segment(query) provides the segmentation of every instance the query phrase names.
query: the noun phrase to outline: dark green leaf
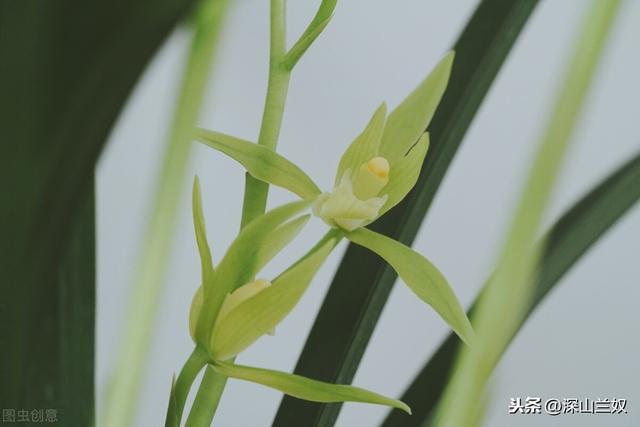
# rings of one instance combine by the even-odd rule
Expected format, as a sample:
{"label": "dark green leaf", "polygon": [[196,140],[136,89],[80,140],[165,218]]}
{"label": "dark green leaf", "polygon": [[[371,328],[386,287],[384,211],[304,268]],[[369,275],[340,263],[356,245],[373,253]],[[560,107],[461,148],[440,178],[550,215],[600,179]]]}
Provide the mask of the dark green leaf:
{"label": "dark green leaf", "polygon": [[57,408],[61,425],[85,427],[93,423],[94,297],[94,235],[93,176],[95,163],[109,132],[134,84],[155,51],[192,1],[188,0],[157,0],[96,2],[23,0],[0,2],[0,115],[2,122],[0,129],[0,178],[3,203],[0,209],[0,256],[3,274],[1,289],[0,335],[3,345],[0,360],[0,401],[5,408]]}
{"label": "dark green leaf", "polygon": [[[531,13],[537,4],[537,0],[485,0],[479,4],[453,49],[457,54],[447,89],[429,127],[431,146],[416,187],[402,202],[370,227],[376,231],[398,240],[407,245],[411,244],[466,131],[503,62]],[[376,256],[365,249],[350,244],[339,268],[294,371],[298,374],[332,382],[347,383],[351,381],[396,277],[393,269]],[[285,427],[294,422],[299,425],[332,426],[340,410],[340,404],[322,405],[299,401],[284,397],[273,425]]]}
{"label": "dark green leaf", "polygon": [[[534,293],[528,311],[528,316],[565,274],[619,218],[627,212],[640,197],[640,153],[621,167],[579,201],[557,221],[546,235],[546,243],[537,269]],[[411,405],[414,410],[414,417],[403,417],[391,412],[382,426],[389,427],[424,427],[441,395],[451,374],[459,344],[457,339],[452,333],[442,344],[416,377],[405,393],[402,400]],[[527,320],[525,316],[520,326]],[[468,314],[472,314],[473,307]]]}

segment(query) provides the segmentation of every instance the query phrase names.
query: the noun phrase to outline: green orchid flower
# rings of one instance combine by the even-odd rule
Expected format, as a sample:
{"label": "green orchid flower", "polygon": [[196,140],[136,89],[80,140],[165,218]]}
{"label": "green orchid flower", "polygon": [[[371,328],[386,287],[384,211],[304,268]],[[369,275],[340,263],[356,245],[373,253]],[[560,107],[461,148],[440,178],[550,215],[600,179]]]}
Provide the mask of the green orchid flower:
{"label": "green orchid flower", "polygon": [[371,223],[400,202],[415,185],[429,147],[429,135],[425,131],[446,88],[454,59],[454,52],[449,52],[406,99],[388,115],[384,102],[375,112],[365,128],[350,145],[341,158],[332,190],[323,192],[305,172],[283,156],[265,147],[218,132],[197,130],[196,139],[236,160],[255,178],[289,190],[311,205],[312,212],[343,237],[376,253],[387,261],[417,296],[433,307],[466,344],[473,340],[473,330],[465,312],[443,274],[426,258],[401,243],[366,228]]}
{"label": "green orchid flower", "polygon": [[195,293],[189,315],[189,331],[197,347],[172,388],[171,403],[167,419],[178,425],[190,387],[198,371],[207,365],[224,376],[250,381],[273,388],[295,397],[318,402],[340,402],[353,401],[391,406],[410,413],[409,407],[402,402],[356,387],[326,383],[287,373],[235,364],[234,358],[265,334],[272,334],[276,326],[288,315],[298,302],[316,273],[340,239],[338,233],[331,231],[307,253],[273,280],[253,279],[267,263],[297,236],[309,218],[309,214],[294,217],[308,207],[310,202],[302,201],[287,204],[272,210],[244,227],[229,248],[217,267],[213,265],[210,248],[207,240],[197,177],[193,187],[193,217],[202,270],[202,284]]}

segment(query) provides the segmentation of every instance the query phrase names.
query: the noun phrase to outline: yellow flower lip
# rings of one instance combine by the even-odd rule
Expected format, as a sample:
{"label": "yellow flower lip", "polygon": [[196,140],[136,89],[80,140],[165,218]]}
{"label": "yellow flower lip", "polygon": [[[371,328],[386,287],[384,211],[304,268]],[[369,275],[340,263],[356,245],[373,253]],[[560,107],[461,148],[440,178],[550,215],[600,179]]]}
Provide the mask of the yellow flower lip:
{"label": "yellow flower lip", "polygon": [[375,157],[367,162],[367,166],[368,170],[380,178],[387,178],[389,174],[390,168],[389,163],[386,158],[382,157]]}

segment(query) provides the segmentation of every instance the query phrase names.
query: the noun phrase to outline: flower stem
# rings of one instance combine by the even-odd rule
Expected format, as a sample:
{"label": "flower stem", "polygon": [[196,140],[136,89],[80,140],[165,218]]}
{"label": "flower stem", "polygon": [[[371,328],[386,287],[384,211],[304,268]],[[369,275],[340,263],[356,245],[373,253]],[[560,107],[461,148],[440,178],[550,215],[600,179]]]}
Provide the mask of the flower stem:
{"label": "flower stem", "polygon": [[[271,149],[276,149],[281,127],[290,78],[290,71],[284,65],[283,61],[287,51],[286,44],[286,15],[285,0],[271,0],[270,23],[270,57],[268,85],[258,143]],[[209,427],[212,422],[225,386],[227,378],[217,373],[213,369],[207,368],[197,393],[196,397],[186,424],[187,427]],[[247,173],[245,177],[245,192],[242,212],[241,229],[266,211],[268,193],[268,184],[254,178]]]}
{"label": "flower stem", "polygon": [[[286,19],[285,0],[271,0],[271,9],[270,16],[271,24],[270,57],[268,85],[258,143],[273,150],[276,149],[281,127],[290,78],[290,71],[284,65],[283,61],[286,54]],[[246,177],[241,228],[265,212],[268,193],[268,184],[254,178],[247,173]]]}
{"label": "flower stem", "polygon": [[178,420],[180,420],[182,415],[189,391],[196,377],[205,365],[206,366],[209,358],[207,352],[197,345],[194,350],[183,367],[175,383],[176,409],[176,415]]}
{"label": "flower stem", "polygon": [[207,365],[204,376],[199,388],[186,423],[184,427],[210,427],[215,414],[227,380],[227,377],[216,373],[211,367]]}

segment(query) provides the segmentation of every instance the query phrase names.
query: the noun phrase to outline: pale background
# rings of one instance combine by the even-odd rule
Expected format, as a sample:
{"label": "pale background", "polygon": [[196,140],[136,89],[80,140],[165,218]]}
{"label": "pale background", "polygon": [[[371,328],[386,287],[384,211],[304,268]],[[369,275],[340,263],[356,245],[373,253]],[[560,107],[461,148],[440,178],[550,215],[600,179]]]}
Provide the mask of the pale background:
{"label": "pale background", "polygon": [[[637,337],[640,265],[640,211],[636,208],[605,236],[540,307],[510,347],[496,374],[485,426],[630,426],[639,424],[640,378]],[[512,52],[471,127],[414,245],[446,273],[462,301],[468,305],[490,272],[533,151],[544,124],[577,24],[588,2],[581,0],[542,1]],[[379,0],[340,0],[333,20],[293,74],[279,150],[304,168],[321,186],[330,186],[340,154],[383,99],[392,108],[418,83],[451,45],[477,2],[473,1]],[[149,213],[149,204],[188,41],[187,34],[179,29],[167,41],[143,77],[118,122],[98,169],[98,306],[97,353],[98,395],[101,399],[122,328],[136,256]],[[192,293],[199,282],[199,267],[189,211],[188,188],[195,172],[201,177],[209,237],[217,260],[237,232],[243,181],[239,166],[210,149],[196,145],[183,197],[175,250],[158,320],[136,426],[162,426],[171,375],[179,369],[193,347],[187,331],[187,315]],[[552,220],[579,195],[639,148],[640,136],[637,130],[640,64],[636,43],[640,38],[640,2],[627,1],[622,10],[582,120],[548,220]],[[263,0],[237,0],[230,13],[201,124],[254,141],[258,133],[267,74],[268,2]],[[443,322],[399,282],[393,291],[353,383],[397,397],[448,331]],[[294,312],[278,328],[276,336],[263,338],[240,357],[241,363],[291,371],[344,248],[331,256]],[[614,397],[630,399],[628,416],[506,416],[509,397]],[[280,399],[280,393],[249,383],[230,381],[216,418],[218,426],[247,427],[269,426]],[[375,426],[387,412],[381,407],[346,403],[338,421],[339,426]],[[289,38],[292,43],[310,19],[318,2],[290,1],[289,6]],[[263,275],[270,278],[322,233],[323,225],[314,219],[308,231]],[[272,205],[293,199],[288,193],[273,190]]]}

